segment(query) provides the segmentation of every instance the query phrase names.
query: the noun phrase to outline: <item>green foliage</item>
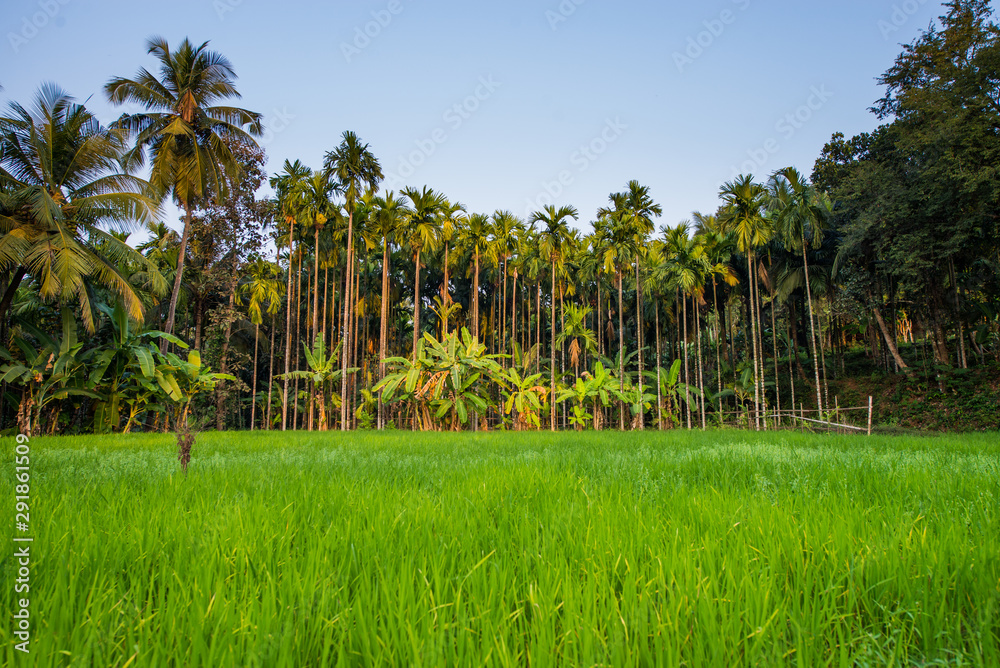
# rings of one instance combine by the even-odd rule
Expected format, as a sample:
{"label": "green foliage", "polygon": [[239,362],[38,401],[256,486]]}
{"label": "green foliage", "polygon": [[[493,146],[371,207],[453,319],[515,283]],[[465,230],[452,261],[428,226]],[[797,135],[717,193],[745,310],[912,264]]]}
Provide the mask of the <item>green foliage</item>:
{"label": "green foliage", "polygon": [[409,405],[415,420],[423,430],[438,428],[457,430],[470,423],[470,414],[485,412],[489,405],[488,384],[502,382],[503,370],[496,361],[500,356],[487,354],[484,346],[463,327],[460,339],[459,332],[453,332],[440,342],[428,333],[418,342],[416,359],[390,358],[385,361],[390,371],[375,387],[373,391],[380,392],[385,403],[404,402]]}

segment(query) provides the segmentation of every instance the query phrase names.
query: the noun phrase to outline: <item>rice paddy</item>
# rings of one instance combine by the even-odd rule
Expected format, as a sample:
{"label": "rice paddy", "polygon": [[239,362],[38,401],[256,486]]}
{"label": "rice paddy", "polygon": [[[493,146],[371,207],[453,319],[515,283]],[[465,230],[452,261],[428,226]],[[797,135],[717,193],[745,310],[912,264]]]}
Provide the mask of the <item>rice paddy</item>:
{"label": "rice paddy", "polygon": [[[573,665],[764,666],[1000,665],[1000,441],[995,434],[955,437],[857,437],[727,432],[533,434],[271,433],[199,435],[188,476],[180,474],[172,435],[33,439],[32,444],[32,656],[15,653],[9,620],[0,629],[3,665],[71,666]],[[6,547],[0,561],[4,610],[15,606],[13,551]],[[0,451],[7,471],[13,467],[13,439],[4,439]],[[12,492],[0,511],[5,527],[14,525]]]}

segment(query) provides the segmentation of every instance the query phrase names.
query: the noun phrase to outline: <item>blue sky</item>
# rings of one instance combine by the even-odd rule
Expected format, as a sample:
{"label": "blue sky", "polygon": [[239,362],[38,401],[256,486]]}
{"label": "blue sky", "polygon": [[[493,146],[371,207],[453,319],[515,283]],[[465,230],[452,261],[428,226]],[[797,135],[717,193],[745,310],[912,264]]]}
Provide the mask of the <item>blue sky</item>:
{"label": "blue sky", "polygon": [[576,205],[583,229],[611,194],[634,178],[648,186],[665,211],[660,224],[675,224],[695,210],[715,211],[720,184],[745,171],[761,177],[791,164],[808,174],[824,143],[838,130],[850,136],[877,125],[868,109],[882,94],[876,81],[907,43],[943,11],[931,0],[839,0],[835,2],[716,0],[701,3],[590,0],[478,2],[399,0],[318,3],[250,0],[176,0],[171,3],[69,0],[6,0],[0,24],[0,99],[28,102],[41,81],[56,82],[108,122],[122,113],[105,102],[101,87],[112,75],[133,75],[139,66],[154,67],[143,46],[148,36],[161,35],[174,45],[187,36],[227,55],[236,67],[243,106],[264,114],[270,127],[264,141],[272,174],[290,157],[317,168],[345,129],[356,131],[378,156],[393,188],[429,185],[478,213],[507,208],[522,216],[546,203]]}

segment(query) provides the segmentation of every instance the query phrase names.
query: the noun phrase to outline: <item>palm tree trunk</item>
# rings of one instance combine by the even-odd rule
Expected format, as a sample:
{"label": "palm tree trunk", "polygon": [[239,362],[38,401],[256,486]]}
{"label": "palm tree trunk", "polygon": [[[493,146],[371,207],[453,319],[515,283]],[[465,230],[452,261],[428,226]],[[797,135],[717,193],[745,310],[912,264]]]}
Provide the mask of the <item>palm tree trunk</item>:
{"label": "palm tree trunk", "polygon": [[721,337],[723,336],[722,329],[722,320],[718,305],[718,301],[715,276],[713,275],[712,279],[713,291],[713,306],[716,316],[716,342],[716,355],[717,377],[718,392],[721,394],[722,390],[721,369],[721,353],[720,349]]}
{"label": "palm tree trunk", "polygon": [[293,233],[294,227],[291,220],[288,219],[290,229],[289,236],[289,260],[287,282],[287,316],[285,341],[286,345],[285,356],[285,368],[283,384],[282,415],[282,431],[287,431],[289,377],[291,352],[292,294]]}
{"label": "palm tree trunk", "polygon": [[510,332],[513,348],[513,343],[516,343],[517,327],[517,283],[518,273],[516,269],[513,278],[511,296],[511,332]]}
{"label": "palm tree trunk", "polygon": [[272,317],[272,325],[269,360],[269,371],[268,394],[266,417],[266,429],[271,431],[272,425],[271,419],[272,403],[273,373],[274,346],[275,344],[276,322],[276,315]]}
{"label": "palm tree trunk", "polygon": [[[507,317],[507,278],[508,262],[506,256],[503,261],[503,297],[501,301],[502,311],[501,335],[502,343],[500,353],[507,354],[508,347],[507,336],[508,338]],[[502,357],[502,366],[506,369],[506,359]]]}
{"label": "palm tree trunk", "polygon": [[822,412],[823,407],[821,393],[817,343],[816,339],[813,308],[811,293],[805,236],[803,231],[802,240],[802,251],[804,264],[805,282],[809,309],[810,333],[813,351],[814,367],[816,387],[817,403],[817,410]]}
{"label": "palm tree trunk", "polygon": [[702,347],[702,330],[700,322],[700,307],[696,300],[692,298],[692,303],[695,314],[697,342],[698,370],[698,377],[699,389],[701,393],[700,406],[702,428],[703,432],[707,429],[704,390],[705,392],[704,381]]}
{"label": "palm tree trunk", "polygon": [[[302,291],[302,283],[301,279],[302,273],[303,256],[301,244],[298,249],[298,264],[295,295],[295,332],[296,342],[294,347],[295,353],[295,367],[297,371],[299,366],[301,343],[301,313]],[[292,426],[293,430],[297,430],[299,425],[298,420],[297,400],[299,395],[299,379],[296,377],[293,389],[293,405]]]}
{"label": "palm tree trunk", "polygon": [[474,279],[472,300],[473,302],[473,334],[477,339],[480,335],[479,324],[479,251],[477,247],[474,253]]}
{"label": "palm tree trunk", "polygon": [[643,304],[640,274],[639,260],[637,256],[635,265],[636,279],[636,307],[638,366],[638,383],[640,390],[638,394],[639,402],[637,406],[638,410],[638,424],[639,430],[644,430],[644,413],[642,409],[642,393],[641,389],[644,381],[643,374],[643,329],[642,308]]}
{"label": "palm tree trunk", "polygon": [[444,291],[443,298],[443,309],[444,315],[443,324],[442,339],[448,335],[449,325],[449,319],[450,293],[449,262],[449,244],[446,240],[445,246],[444,261],[444,280],[443,287]]}
{"label": "palm tree trunk", "polygon": [[754,400],[755,406],[754,410],[756,430],[760,432],[760,392],[758,368],[758,356],[757,339],[756,320],[754,315],[756,298],[754,275],[754,266],[753,253],[748,251],[747,258],[750,297],[749,301],[750,305],[750,317],[752,345],[754,388]]}
{"label": "palm tree trunk", "polygon": [[420,257],[421,253],[419,249],[415,256],[415,272],[414,295],[413,337],[413,344],[412,353],[414,361],[417,359],[417,349],[420,336],[420,271]]}
{"label": "palm tree trunk", "polygon": [[[620,392],[624,393],[624,348],[623,315],[623,274],[619,267],[617,271],[618,287],[618,315],[619,325],[618,329],[619,333],[619,370]],[[620,401],[619,404],[620,430],[624,431],[625,427],[624,416],[624,402]]]}
{"label": "palm tree trunk", "polygon": [[[390,255],[387,237],[383,247],[382,280],[379,345],[379,381],[383,380],[385,376],[385,360],[387,356],[388,318],[388,305],[389,271]],[[381,392],[378,399],[378,422],[377,426],[380,431],[384,428],[384,409]]]}
{"label": "palm tree trunk", "polygon": [[688,330],[687,319],[687,297],[685,296],[682,303],[683,317],[683,345],[684,367],[685,383],[686,387],[685,392],[687,399],[685,402],[686,406],[686,418],[688,431],[692,429],[690,397],[689,354]]}
{"label": "palm tree trunk", "polygon": [[[177,304],[182,283],[182,277],[187,245],[189,238],[191,223],[193,216],[193,210],[190,201],[186,200],[182,203],[185,213],[184,226],[180,246],[178,252],[178,258],[175,279],[169,305],[167,322],[165,326],[166,333],[173,334]],[[161,339],[160,350],[165,351],[166,341]]]}
{"label": "palm tree trunk", "polygon": [[349,213],[349,219],[347,252],[345,276],[345,292],[343,297],[344,327],[343,345],[341,349],[342,370],[341,383],[341,431],[348,431],[347,409],[348,374],[352,336],[351,319],[350,315],[351,310],[354,262],[353,235],[353,205]]}
{"label": "palm tree trunk", "polygon": [[549,400],[550,404],[550,427],[552,432],[556,432],[556,407],[555,394],[556,378],[555,355],[555,304],[556,300],[555,289],[555,274],[556,264],[554,256],[551,261],[551,284],[550,293],[551,297],[550,312],[550,396]]}
{"label": "palm tree trunk", "polygon": [[655,320],[656,334],[657,356],[656,366],[657,378],[657,420],[658,430],[662,430],[663,425],[662,420],[662,397],[661,374],[662,361],[661,352],[661,334],[659,322],[659,304],[655,303]]}
{"label": "palm tree trunk", "polygon": [[258,363],[259,335],[259,324],[255,324],[255,343],[254,352],[253,375],[251,401],[251,415],[250,430],[254,432],[255,424],[256,400],[257,373]]}
{"label": "palm tree trunk", "polygon": [[319,294],[318,287],[319,265],[319,227],[315,227],[314,242],[315,246],[314,251],[314,283],[313,288],[314,296],[312,309],[313,313],[312,328],[314,341],[318,334],[319,328]]}

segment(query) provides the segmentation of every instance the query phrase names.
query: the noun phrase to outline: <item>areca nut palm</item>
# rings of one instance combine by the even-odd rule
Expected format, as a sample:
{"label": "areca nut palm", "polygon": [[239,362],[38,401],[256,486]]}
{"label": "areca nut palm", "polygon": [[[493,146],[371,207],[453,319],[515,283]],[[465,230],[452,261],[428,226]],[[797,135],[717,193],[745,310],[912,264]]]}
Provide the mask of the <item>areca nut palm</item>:
{"label": "areca nut palm", "polygon": [[280,214],[288,228],[287,306],[285,348],[285,370],[283,376],[282,421],[282,432],[287,429],[289,383],[291,378],[290,372],[292,337],[292,314],[293,248],[295,231],[303,197],[304,185],[312,171],[298,160],[292,163],[286,159],[283,172],[270,178],[270,186],[276,190],[276,203]]}
{"label": "areca nut palm", "polygon": [[809,313],[811,345],[813,350],[813,357],[818,410],[822,411],[823,407],[820,381],[817,339],[807,253],[809,243],[822,244],[823,233],[828,227],[829,211],[814,188],[797,169],[789,167],[775,173],[771,180],[772,204],[775,210],[777,231],[788,250],[801,250],[805,277],[805,283]]}
{"label": "areca nut palm", "polygon": [[151,223],[158,206],[148,194],[149,184],[138,177],[120,172],[119,166],[128,149],[124,132],[106,128],[83,106],[52,84],[39,89],[32,112],[12,102],[8,114],[0,118],[0,185],[4,199],[0,215],[0,273],[9,275],[6,290],[0,302],[0,320],[4,317],[23,278],[30,274],[38,284],[40,297],[66,303],[75,298],[80,304],[82,320],[90,333],[95,329],[88,285],[92,283],[106,287],[122,301],[134,322],[143,320],[143,304],[118,266],[129,264],[144,267],[154,293],[164,294],[167,286],[153,263],[103,227],[110,226],[126,232],[137,223]]}
{"label": "areca nut palm", "polygon": [[[643,333],[642,310],[643,306],[642,283],[640,276],[640,268],[648,236],[655,228],[652,218],[662,216],[662,207],[654,202],[649,194],[649,188],[640,184],[636,179],[628,183],[625,194],[625,209],[628,213],[628,219],[633,232],[635,253],[634,254],[636,289],[637,293],[636,304],[638,364],[638,377],[641,385],[643,374]],[[644,428],[644,415],[640,409],[638,416],[640,429]]]}
{"label": "areca nut palm", "polygon": [[268,315],[275,316],[280,308],[281,300],[280,267],[259,257],[247,267],[247,274],[244,280],[237,288],[237,302],[241,305],[246,304],[251,321],[255,327],[253,371],[251,413],[251,432],[255,427],[256,393],[259,340],[259,330],[263,320],[262,306]]}
{"label": "areca nut palm", "polygon": [[347,431],[348,402],[347,397],[348,365],[351,355],[352,330],[351,313],[353,301],[354,243],[354,217],[357,203],[364,189],[377,192],[379,183],[385,178],[379,162],[370,149],[368,144],[363,144],[354,132],[345,131],[342,136],[342,142],[336,149],[327,153],[324,162],[324,168],[338,181],[345,198],[348,215],[347,260],[344,301],[345,345],[341,356],[343,371],[341,377],[341,429]]}
{"label": "areca nut palm", "polygon": [[184,224],[174,285],[170,300],[165,331],[172,334],[173,330],[194,206],[200,200],[223,197],[228,190],[227,181],[236,178],[242,169],[233,147],[237,145],[257,146],[254,138],[263,135],[261,114],[236,107],[216,103],[241,96],[235,86],[236,74],[229,60],[222,55],[208,49],[208,41],[197,46],[185,38],[174,52],[164,38],[154,37],[147,42],[147,49],[159,62],[159,78],[141,67],[133,79],[115,77],[105,85],[105,93],[113,104],[137,104],[146,108],[144,112],[123,115],[112,126],[124,130],[135,139],[135,146],[126,154],[124,163],[129,170],[141,169],[148,157],[151,167],[150,182],[160,196],[171,194],[184,211]]}
{"label": "areca nut palm", "polygon": [[[388,338],[389,277],[391,258],[390,245],[398,243],[404,230],[403,226],[408,217],[409,212],[402,197],[397,196],[392,190],[384,195],[374,199],[373,229],[381,236],[383,249],[381,295],[381,311],[379,341],[379,381],[385,379]],[[384,424],[382,395],[379,393],[377,426],[381,430]]]}
{"label": "areca nut palm", "polygon": [[543,224],[539,232],[539,251],[542,256],[549,260],[551,281],[550,338],[550,422],[551,431],[556,431],[556,411],[555,404],[556,376],[555,353],[556,341],[555,318],[555,282],[557,265],[563,258],[571,234],[567,222],[570,218],[577,220],[579,215],[577,209],[571,206],[564,206],[557,209],[552,204],[532,214],[531,222]]}
{"label": "areca nut palm", "polygon": [[443,316],[442,335],[448,335],[451,297],[450,292],[450,259],[449,255],[451,243],[457,228],[464,223],[466,210],[464,204],[447,202],[440,213],[441,230],[440,239],[444,246],[444,256],[443,261],[444,279],[442,287],[442,310]]}
{"label": "areca nut palm", "polygon": [[472,322],[472,334],[478,339],[481,335],[479,324],[479,282],[481,258],[490,250],[493,230],[489,217],[483,214],[473,214],[457,229],[459,242],[467,252],[471,254],[473,262],[472,270],[473,274],[473,285],[471,298]]}
{"label": "areca nut palm", "polygon": [[415,265],[414,291],[413,346],[412,354],[416,360],[420,335],[420,326],[421,304],[420,289],[421,255],[436,248],[440,237],[440,216],[447,203],[445,196],[425,186],[421,191],[411,187],[405,188],[402,192],[410,201],[410,211],[405,227],[406,246],[410,249]]}
{"label": "areca nut palm", "polygon": [[[493,214],[494,244],[493,254],[501,266],[503,278],[502,293],[503,297],[501,301],[502,308],[501,325],[501,353],[506,353],[509,337],[507,326],[507,295],[508,264],[510,259],[517,251],[519,229],[523,227],[522,221],[509,211],[499,210]],[[506,365],[506,358],[501,358],[502,364]]]}
{"label": "areca nut palm", "polygon": [[720,190],[720,196],[725,204],[724,229],[734,235],[738,250],[746,256],[747,263],[749,287],[752,348],[755,388],[754,392],[755,412],[755,423],[758,431],[761,427],[760,403],[763,378],[763,368],[758,347],[757,297],[755,275],[755,249],[768,243],[773,235],[773,229],[762,213],[766,195],[766,187],[754,182],[752,175],[741,175],[735,180],[724,184]]}

